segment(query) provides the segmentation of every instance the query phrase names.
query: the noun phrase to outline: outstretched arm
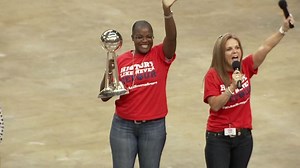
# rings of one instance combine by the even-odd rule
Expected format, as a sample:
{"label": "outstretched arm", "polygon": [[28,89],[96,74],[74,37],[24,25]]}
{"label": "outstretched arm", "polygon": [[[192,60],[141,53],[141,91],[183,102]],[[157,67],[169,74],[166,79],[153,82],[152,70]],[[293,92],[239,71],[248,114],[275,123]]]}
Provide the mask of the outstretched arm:
{"label": "outstretched arm", "polygon": [[163,42],[163,50],[166,57],[166,58],[170,59],[174,56],[176,49],[176,42],[177,34],[176,25],[174,20],[172,10],[171,12],[171,7],[175,2],[177,0],[162,0],[163,10],[164,14],[165,26],[165,31],[166,35]]}
{"label": "outstretched arm", "polygon": [[290,16],[286,19],[284,19],[284,20],[280,29],[280,30],[273,34],[264,41],[263,43],[253,55],[254,67],[254,69],[258,68],[263,62],[265,59],[267,55],[280,41],[284,36],[286,31],[287,32],[290,28],[289,27],[289,23],[290,21],[293,25],[294,24],[294,20],[292,16]]}

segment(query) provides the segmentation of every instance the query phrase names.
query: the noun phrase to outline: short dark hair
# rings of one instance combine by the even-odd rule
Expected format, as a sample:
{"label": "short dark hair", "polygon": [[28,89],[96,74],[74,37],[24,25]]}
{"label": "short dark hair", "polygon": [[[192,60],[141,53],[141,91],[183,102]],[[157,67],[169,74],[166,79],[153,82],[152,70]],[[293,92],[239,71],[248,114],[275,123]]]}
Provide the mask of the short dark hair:
{"label": "short dark hair", "polygon": [[132,34],[134,34],[134,30],[135,31],[137,27],[145,27],[149,28],[153,33],[153,30],[151,24],[145,20],[139,20],[135,22],[132,27]]}

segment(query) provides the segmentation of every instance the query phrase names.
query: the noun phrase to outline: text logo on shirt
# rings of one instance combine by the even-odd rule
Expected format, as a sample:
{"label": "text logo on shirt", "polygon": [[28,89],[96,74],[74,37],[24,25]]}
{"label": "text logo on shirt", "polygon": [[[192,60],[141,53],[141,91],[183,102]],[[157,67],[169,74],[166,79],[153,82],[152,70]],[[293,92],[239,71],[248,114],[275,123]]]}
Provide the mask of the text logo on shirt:
{"label": "text logo on shirt", "polygon": [[139,64],[134,64],[130,66],[126,66],[121,68],[120,73],[121,80],[125,85],[129,83],[136,82],[147,79],[156,77],[157,74],[156,73],[153,62],[151,61],[147,62],[143,62]]}

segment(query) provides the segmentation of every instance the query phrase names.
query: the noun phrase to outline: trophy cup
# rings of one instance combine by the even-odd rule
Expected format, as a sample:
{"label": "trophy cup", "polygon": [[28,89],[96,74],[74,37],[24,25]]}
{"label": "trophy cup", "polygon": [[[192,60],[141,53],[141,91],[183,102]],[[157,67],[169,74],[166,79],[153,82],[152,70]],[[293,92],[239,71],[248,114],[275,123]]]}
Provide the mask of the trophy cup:
{"label": "trophy cup", "polygon": [[[119,81],[119,77],[117,63],[116,59],[117,55],[116,56],[116,51],[121,48],[122,44],[122,37],[120,33],[115,30],[109,29],[102,33],[100,37],[100,41],[102,45],[102,48],[107,51],[106,67],[105,76],[104,83],[105,81],[105,86],[100,92],[98,96],[98,98],[109,98],[115,96],[123,95],[128,93],[128,90],[126,89],[121,81]],[[114,65],[110,74],[109,72],[110,60],[114,60]]]}

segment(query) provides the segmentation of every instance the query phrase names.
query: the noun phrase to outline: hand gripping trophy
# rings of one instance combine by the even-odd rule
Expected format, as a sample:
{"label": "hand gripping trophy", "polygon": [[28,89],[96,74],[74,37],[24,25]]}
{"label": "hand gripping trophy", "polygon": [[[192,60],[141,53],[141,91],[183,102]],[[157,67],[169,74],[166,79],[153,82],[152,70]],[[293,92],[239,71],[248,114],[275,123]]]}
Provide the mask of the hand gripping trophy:
{"label": "hand gripping trophy", "polygon": [[[121,48],[122,44],[122,37],[118,31],[109,29],[102,33],[101,38],[100,36],[100,41],[102,45],[103,49],[107,51],[106,67],[105,74],[105,86],[100,92],[98,96],[98,98],[107,98],[115,96],[123,95],[128,93],[128,90],[126,89],[121,81],[119,81],[119,77],[117,63],[116,59],[117,55],[116,56],[116,51]],[[110,60],[113,60],[113,63],[112,72],[109,72]]]}

